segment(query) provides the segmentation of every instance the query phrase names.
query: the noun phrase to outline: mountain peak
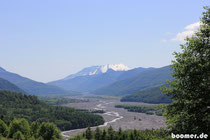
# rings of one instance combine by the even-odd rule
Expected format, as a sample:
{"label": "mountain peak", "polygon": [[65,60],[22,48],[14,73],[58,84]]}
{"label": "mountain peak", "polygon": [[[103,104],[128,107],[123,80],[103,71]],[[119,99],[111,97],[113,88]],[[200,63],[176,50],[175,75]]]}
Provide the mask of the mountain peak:
{"label": "mountain peak", "polygon": [[130,68],[123,64],[109,64],[101,66],[101,72],[103,73],[107,72],[108,69],[111,69],[115,71],[125,71],[130,70]]}
{"label": "mountain peak", "polygon": [[127,66],[123,64],[108,64],[106,65],[98,66],[94,66],[85,68],[78,72],[74,74],[70,75],[63,79],[66,80],[71,79],[79,76],[83,76],[94,75],[98,74],[105,73],[109,70],[118,71],[126,71],[131,69]]}

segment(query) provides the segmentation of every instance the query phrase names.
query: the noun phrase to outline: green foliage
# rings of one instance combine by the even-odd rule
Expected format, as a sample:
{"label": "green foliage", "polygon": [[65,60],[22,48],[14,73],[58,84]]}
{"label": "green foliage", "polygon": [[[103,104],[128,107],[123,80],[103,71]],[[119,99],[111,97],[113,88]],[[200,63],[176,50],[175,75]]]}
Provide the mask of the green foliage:
{"label": "green foliage", "polygon": [[75,135],[77,136],[70,137],[69,140],[87,140],[84,138],[80,135]]}
{"label": "green foliage", "polygon": [[14,133],[12,138],[15,139],[20,140],[24,140],[25,138],[23,134],[21,133],[23,132],[18,131]]}
{"label": "green foliage", "polygon": [[60,131],[56,126],[55,124],[47,122],[43,122],[40,127],[39,130],[38,135],[44,139],[45,140],[52,140],[61,139],[60,132]]}
{"label": "green foliage", "polygon": [[2,138],[0,134],[0,140],[9,140],[7,139],[3,137]]}
{"label": "green foliage", "polygon": [[[47,122],[44,122],[41,124],[37,122],[32,122],[30,127],[29,122],[24,119],[14,119],[14,120],[10,122],[8,130],[9,131],[7,136],[4,135],[5,131],[6,131],[7,131],[7,127],[6,126],[6,130],[0,132],[0,136],[4,136],[4,137],[16,139],[21,140],[26,140],[30,139],[31,140],[35,139],[46,140],[60,140],[61,138],[60,131],[56,126],[55,124]],[[1,124],[5,127],[5,125],[2,120],[0,120]]]}
{"label": "green foliage", "polygon": [[105,113],[105,111],[103,110],[90,110],[91,113]]}
{"label": "green foliage", "polygon": [[173,103],[167,107],[166,111],[166,115],[168,126],[173,133],[181,133],[196,134],[205,133],[210,135],[210,120],[209,116],[210,108],[209,109],[210,101],[210,39],[210,8],[206,7],[206,12],[203,13],[203,17],[201,19],[201,25],[199,31],[196,32],[192,38],[186,38],[186,43],[181,46],[182,52],[179,53],[177,52],[174,53],[175,57],[175,61],[173,61],[171,66],[173,70],[173,74],[171,75],[175,78],[169,82],[171,88],[163,88],[163,91],[173,99]]}
{"label": "green foliage", "polygon": [[151,103],[155,104],[164,103],[171,103],[171,101],[169,97],[161,92],[160,87],[160,86],[156,87],[155,87],[144,90],[139,91],[130,95],[128,95],[122,98],[121,101],[124,102],[140,102]]}
{"label": "green foliage", "polygon": [[3,120],[0,120],[0,134],[2,134],[2,136],[6,137],[7,136],[8,128],[8,127]]}
{"label": "green foliage", "polygon": [[107,134],[108,132],[108,135],[107,140],[115,140],[114,135],[115,137],[115,133],[112,127],[110,126],[108,129]]}
{"label": "green foliage", "polygon": [[91,140],[92,138],[92,134],[93,136],[92,131],[90,127],[88,127],[85,132],[85,137],[87,140]]}
{"label": "green foliage", "polygon": [[30,128],[31,135],[35,137],[33,138],[38,138],[39,136],[39,131],[40,123],[36,121],[34,122],[32,122]]}
{"label": "green foliage", "polygon": [[30,122],[30,123],[34,121],[43,122],[52,122],[56,124],[61,130],[67,130],[80,128],[84,128],[88,126],[94,126],[99,125],[104,123],[103,117],[90,113],[87,111],[77,110],[73,108],[57,106],[50,106],[38,100],[36,96],[27,95],[23,95],[19,93],[15,93],[7,91],[0,91],[0,113],[3,117],[3,121],[4,119],[6,123],[10,120],[13,120],[14,116],[16,118],[24,118]]}
{"label": "green foliage", "polygon": [[101,131],[97,126],[95,133],[95,140],[101,140],[101,134],[102,136]]}
{"label": "green foliage", "polygon": [[101,140],[107,140],[107,133],[105,129],[104,129],[102,133]]}
{"label": "green foliage", "polygon": [[[120,128],[118,131],[114,131],[112,127],[109,127],[108,130],[106,130],[104,129],[101,133],[101,131],[98,127],[95,131],[91,131],[94,136],[94,137],[91,138],[91,140],[169,140],[173,140],[170,135],[167,131],[163,129],[149,130],[135,130],[137,129],[132,130],[128,130],[122,131]],[[74,137],[69,139],[70,140],[90,140],[88,137],[87,139],[86,135],[81,135],[83,134],[75,136]]]}
{"label": "green foliage", "polygon": [[88,102],[90,100],[85,100],[75,99],[67,98],[64,96],[50,95],[46,95],[48,96],[38,96],[39,99],[47,104],[52,105],[61,105],[71,103]]}
{"label": "green foliage", "polygon": [[133,105],[125,104],[121,104],[119,105],[115,105],[116,108],[122,108],[126,109],[131,112],[145,113],[149,115],[153,115],[154,113],[159,116],[162,116],[163,112],[164,114],[164,109],[166,105],[162,104],[154,105]]}
{"label": "green foliage", "polygon": [[[21,136],[23,135],[27,137],[30,135],[30,129],[29,124],[25,119],[21,119],[17,120],[19,119],[15,119],[10,123],[9,127],[9,131],[8,136],[10,138],[14,138],[14,136]],[[20,132],[22,133],[19,133]]]}

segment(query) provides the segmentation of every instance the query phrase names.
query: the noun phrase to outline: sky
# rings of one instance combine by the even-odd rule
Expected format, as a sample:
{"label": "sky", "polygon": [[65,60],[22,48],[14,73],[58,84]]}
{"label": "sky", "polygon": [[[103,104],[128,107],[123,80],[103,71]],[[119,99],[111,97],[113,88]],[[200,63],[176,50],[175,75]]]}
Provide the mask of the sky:
{"label": "sky", "polygon": [[179,44],[184,43],[184,38],[188,35],[193,34],[199,26],[199,21],[203,11],[203,6],[210,5],[210,0],[117,0],[17,0],[0,0],[0,66],[7,70],[38,81],[47,82],[63,78],[84,68],[95,65],[116,64],[123,63],[131,68],[142,67],[160,67],[169,65],[174,58],[172,52],[181,50]]}

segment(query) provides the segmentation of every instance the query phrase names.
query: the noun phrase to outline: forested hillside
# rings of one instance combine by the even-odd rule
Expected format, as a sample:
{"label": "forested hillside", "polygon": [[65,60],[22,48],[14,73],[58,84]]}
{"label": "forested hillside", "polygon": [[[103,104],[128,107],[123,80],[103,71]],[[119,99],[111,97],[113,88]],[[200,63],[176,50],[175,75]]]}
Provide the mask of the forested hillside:
{"label": "forested hillside", "polygon": [[151,70],[150,70],[142,72],[137,75],[133,76],[133,77],[118,81],[111,84],[105,87],[103,87],[92,92],[92,93],[96,94],[105,95],[118,95],[116,96],[128,95],[138,91],[162,85],[166,83],[166,80],[172,79],[172,76],[170,75],[171,71],[171,68],[168,66],[160,68],[157,69]]}
{"label": "forested hillside", "polygon": [[[134,69],[126,71],[115,71],[111,69],[109,69],[104,73],[95,74],[91,75],[80,75],[76,76],[77,74],[70,75],[69,77],[62,79],[57,81],[50,82],[47,84],[57,86],[67,90],[70,90],[82,92],[90,92],[108,85],[120,80],[132,77],[133,76],[137,75],[142,72],[145,71],[151,70],[154,68],[138,68]],[[69,78],[71,77],[72,75],[72,78]]]}
{"label": "forested hillside", "polygon": [[45,122],[52,122],[56,124],[61,130],[67,130],[79,128],[84,128],[88,126],[94,126],[99,125],[104,123],[104,121],[102,117],[88,112],[89,111],[83,111],[77,110],[73,108],[57,106],[50,106],[38,100],[36,96],[26,95],[24,95],[20,93],[16,93],[8,91],[0,91],[0,110],[1,118],[7,122],[8,121],[13,120],[14,116],[16,118],[24,118],[28,120],[30,122],[34,121]]}
{"label": "forested hillside", "polygon": [[27,93],[15,85],[4,79],[0,78],[0,90],[7,90],[15,92]]}
{"label": "forested hillside", "polygon": [[153,115],[155,114],[159,116],[163,116],[162,115],[164,112],[164,108],[167,106],[163,104],[153,105],[138,105],[122,104],[118,104],[120,105],[115,105],[116,108],[122,108],[126,109],[130,112],[132,112],[145,113],[149,115]]}
{"label": "forested hillside", "polygon": [[67,94],[71,94],[72,92],[64,90],[60,88],[55,86],[49,85],[39,82],[35,81],[25,77],[19,75],[14,73],[9,72],[0,67],[0,78],[2,78],[9,81],[10,82],[14,84],[25,91],[30,94],[38,95],[39,94],[62,94],[66,93]]}
{"label": "forested hillside", "polygon": [[119,76],[123,73],[123,71],[119,71],[109,70],[105,73],[94,75],[78,76],[72,79],[65,80],[61,80],[48,83],[50,85],[54,85],[63,88],[63,89],[76,91],[83,92],[87,92],[95,90],[102,87],[110,84],[116,81]]}
{"label": "forested hillside", "polygon": [[120,100],[123,102],[137,102],[154,103],[156,104],[161,103],[171,103],[170,96],[169,98],[166,94],[162,93],[162,91],[160,89],[161,86],[157,86],[159,87],[155,87],[144,90],[142,90],[138,92],[134,93],[130,95],[125,96]]}
{"label": "forested hillside", "polygon": [[155,68],[137,68],[126,71],[116,71],[112,69],[108,69],[106,72],[102,73],[90,74],[92,75],[87,74],[89,68],[91,71],[91,73],[98,72],[97,69],[96,70],[94,66],[93,67],[87,68],[75,74],[69,76],[63,79],[47,83],[50,85],[54,85],[67,90],[70,90],[82,92],[90,92],[100,88],[104,87],[117,81],[118,81],[135,76],[144,71],[148,71],[153,69]]}

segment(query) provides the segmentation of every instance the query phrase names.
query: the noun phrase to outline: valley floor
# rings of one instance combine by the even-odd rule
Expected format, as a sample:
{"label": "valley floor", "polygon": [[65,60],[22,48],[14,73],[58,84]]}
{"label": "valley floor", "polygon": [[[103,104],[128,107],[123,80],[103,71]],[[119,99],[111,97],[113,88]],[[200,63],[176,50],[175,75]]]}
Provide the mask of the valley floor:
{"label": "valley floor", "polygon": [[[97,127],[103,128],[107,128],[111,125],[115,130],[118,130],[121,126],[122,130],[133,129],[156,129],[161,128],[165,126],[165,118],[161,116],[152,115],[148,115],[143,113],[129,112],[126,110],[122,108],[115,108],[116,103],[117,104],[130,104],[135,105],[146,104],[144,103],[124,102],[120,102],[120,98],[95,98],[91,97],[89,102],[75,103],[71,103],[64,106],[67,106],[74,107],[78,109],[88,109],[92,110],[97,109],[102,109],[106,112],[98,115],[104,116],[105,124]],[[72,136],[83,132],[87,129],[75,129],[77,130],[73,130],[62,132],[63,137],[66,139],[70,136]],[[96,127],[91,128],[95,130]]]}

